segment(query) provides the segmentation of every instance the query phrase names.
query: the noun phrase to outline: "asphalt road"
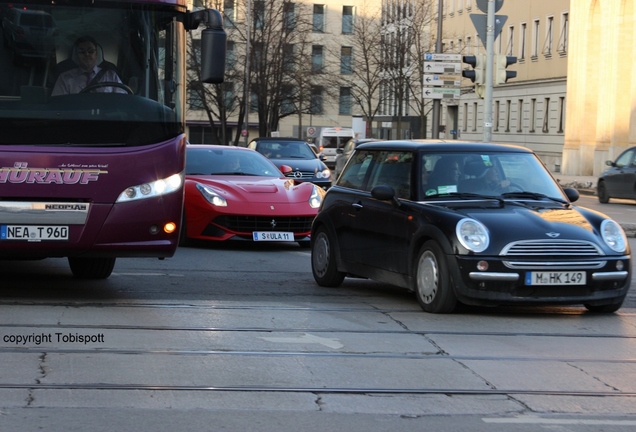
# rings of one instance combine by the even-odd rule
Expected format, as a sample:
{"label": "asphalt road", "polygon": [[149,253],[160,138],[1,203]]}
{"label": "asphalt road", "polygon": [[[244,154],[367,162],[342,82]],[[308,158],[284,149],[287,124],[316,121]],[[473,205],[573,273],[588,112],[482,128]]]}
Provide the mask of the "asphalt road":
{"label": "asphalt road", "polygon": [[636,301],[633,288],[624,308],[614,315],[589,314],[583,307],[548,307],[464,308],[452,315],[432,315],[422,312],[412,294],[370,281],[349,278],[338,290],[318,287],[310,274],[310,254],[296,245],[243,245],[221,247],[208,245],[180,249],[171,260],[121,259],[109,280],[89,282],[74,280],[62,258],[27,263],[0,261],[2,292],[0,303],[0,430],[94,431],[133,430],[322,431],[326,430],[385,431],[440,430],[444,431],[623,430],[636,426]]}

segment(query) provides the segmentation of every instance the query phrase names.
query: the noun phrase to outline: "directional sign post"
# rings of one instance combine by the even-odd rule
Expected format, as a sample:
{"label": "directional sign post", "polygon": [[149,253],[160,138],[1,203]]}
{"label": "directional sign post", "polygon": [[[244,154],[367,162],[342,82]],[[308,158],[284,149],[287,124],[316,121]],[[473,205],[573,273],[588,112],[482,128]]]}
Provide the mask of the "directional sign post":
{"label": "directional sign post", "polygon": [[461,86],[461,77],[458,75],[446,75],[424,74],[424,85],[433,86]]}
{"label": "directional sign post", "polygon": [[461,62],[444,62],[428,61],[424,61],[424,73],[461,73]]}
{"label": "directional sign post", "polygon": [[433,99],[459,99],[461,92],[460,88],[436,87],[424,87],[423,90],[423,97]]}

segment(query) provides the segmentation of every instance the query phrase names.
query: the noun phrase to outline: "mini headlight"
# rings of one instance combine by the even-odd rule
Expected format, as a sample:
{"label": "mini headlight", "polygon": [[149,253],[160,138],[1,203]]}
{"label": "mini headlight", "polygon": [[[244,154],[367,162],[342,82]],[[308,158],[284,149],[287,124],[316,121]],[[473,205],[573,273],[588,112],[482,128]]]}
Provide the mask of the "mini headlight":
{"label": "mini headlight", "polygon": [[116,201],[117,202],[127,202],[136,200],[156,197],[168,194],[179,190],[183,182],[183,173],[178,173],[167,178],[154,181],[135,186],[128,187],[120,194]]}
{"label": "mini headlight", "polygon": [[474,252],[481,252],[488,248],[489,242],[489,235],[485,226],[479,222],[473,219],[466,218],[459,221],[456,227],[456,234],[461,244],[467,249]]}
{"label": "mini headlight", "polygon": [[626,251],[627,247],[627,239],[625,234],[622,228],[613,220],[608,219],[601,222],[601,234],[603,239],[607,246],[611,248],[614,252],[622,253]]}
{"label": "mini headlight", "polygon": [[227,206],[227,201],[213,189],[203,184],[197,183],[196,187],[206,200],[212,204],[216,206],[223,207]]}

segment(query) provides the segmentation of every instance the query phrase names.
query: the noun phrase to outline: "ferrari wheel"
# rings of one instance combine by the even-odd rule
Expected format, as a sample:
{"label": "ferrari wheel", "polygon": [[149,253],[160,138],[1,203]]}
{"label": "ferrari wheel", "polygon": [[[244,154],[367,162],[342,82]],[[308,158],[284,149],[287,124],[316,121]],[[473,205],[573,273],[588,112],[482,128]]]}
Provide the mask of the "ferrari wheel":
{"label": "ferrari wheel", "polygon": [[312,244],[311,256],[312,272],[315,280],[320,286],[331,287],[336,287],[340,285],[344,279],[345,274],[337,270],[334,247],[325,228],[320,226],[313,237]]}
{"label": "ferrari wheel", "polygon": [[604,182],[599,182],[597,188],[597,193],[599,202],[604,204],[609,202],[610,197],[608,193],[605,185]]}
{"label": "ferrari wheel", "polygon": [[418,302],[423,310],[432,313],[449,313],[453,311],[457,303],[451,284],[447,263],[441,247],[435,241],[427,241],[419,251],[414,271],[414,288]]}

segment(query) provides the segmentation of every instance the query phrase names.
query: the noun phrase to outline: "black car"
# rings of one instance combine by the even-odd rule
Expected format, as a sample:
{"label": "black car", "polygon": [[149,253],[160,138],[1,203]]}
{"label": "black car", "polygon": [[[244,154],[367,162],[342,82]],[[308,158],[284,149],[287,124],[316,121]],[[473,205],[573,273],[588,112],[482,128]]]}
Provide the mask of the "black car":
{"label": "black car", "polygon": [[311,241],[311,260],[313,276],[320,286],[338,287],[347,275],[368,278],[414,291],[422,310],[435,313],[450,313],[458,302],[475,305],[524,304],[582,304],[590,311],[610,313],[619,310],[625,298],[631,282],[631,256],[625,232],[617,223],[601,213],[572,205],[580,197],[575,189],[562,189],[536,155],[530,149],[510,145],[422,140],[418,141],[389,141],[363,144],[357,147],[339,178],[327,193],[312,226]]}
{"label": "black car", "polygon": [[611,198],[636,199],[636,147],[631,147],[623,152],[615,161],[608,160],[606,163],[610,168],[603,172],[599,178],[597,184],[597,194],[600,203],[608,203]]}
{"label": "black car", "polygon": [[331,172],[317,154],[311,148],[308,143],[300,139],[292,138],[255,138],[249,143],[248,147],[257,151],[265,156],[280,168],[283,166],[289,166],[293,171],[284,173],[288,177],[293,178],[298,181],[304,181],[311,182],[321,187],[326,190],[331,186]]}

